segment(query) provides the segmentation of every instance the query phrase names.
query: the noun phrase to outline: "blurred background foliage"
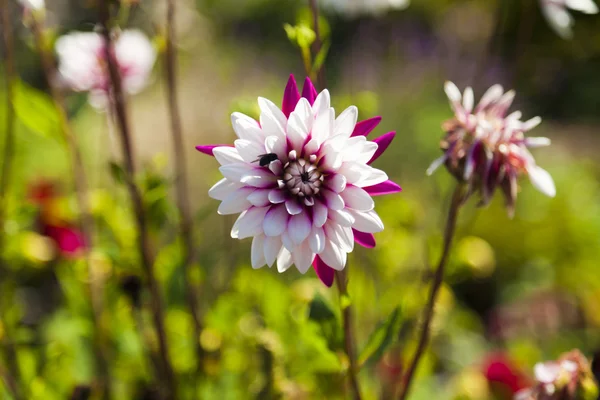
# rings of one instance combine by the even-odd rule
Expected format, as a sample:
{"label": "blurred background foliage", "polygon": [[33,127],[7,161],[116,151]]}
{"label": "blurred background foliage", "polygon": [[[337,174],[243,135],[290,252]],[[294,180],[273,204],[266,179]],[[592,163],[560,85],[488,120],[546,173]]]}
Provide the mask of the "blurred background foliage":
{"label": "blurred background foliage", "polygon": [[[168,306],[166,325],[174,367],[180,378],[183,398],[237,399],[250,398],[343,398],[345,360],[340,327],[340,302],[350,302],[356,314],[356,336],[362,365],[360,376],[365,398],[390,398],[414,347],[419,313],[425,303],[431,267],[441,248],[441,229],[453,181],[445,171],[426,179],[424,169],[439,155],[440,123],[452,115],[441,87],[446,79],[460,86],[473,85],[478,96],[494,82],[517,90],[516,106],[527,118],[539,115],[546,121],[533,133],[553,139],[552,147],[535,152],[538,162],[552,173],[559,193],[555,199],[545,198],[523,180],[514,220],[508,220],[499,196],[488,209],[477,209],[471,202],[460,218],[455,248],[436,310],[432,342],[420,369],[411,399],[510,399],[510,390],[489,375],[490,360],[508,359],[525,382],[533,364],[576,347],[591,356],[600,346],[600,273],[600,166],[598,162],[600,114],[600,16],[577,15],[574,40],[563,41],[548,28],[535,0],[416,0],[406,9],[371,15],[345,15],[334,8],[324,8],[322,24],[331,46],[326,63],[326,77],[336,110],[355,103],[362,119],[381,114],[383,121],[375,135],[396,129],[397,139],[377,164],[405,189],[401,194],[376,199],[376,207],[386,225],[374,250],[356,249],[349,259],[350,299],[340,299],[336,291],[323,288],[312,271],[301,277],[295,270],[282,275],[272,270],[251,270],[248,241],[238,242],[228,236],[234,218],[216,215],[217,203],[207,198],[207,189],[220,178],[214,160],[194,152],[195,144],[229,142],[234,136],[228,120],[233,110],[256,115],[258,94],[279,103],[289,72],[303,78],[303,65],[298,49],[290,43],[282,26],[310,20],[305,2],[298,0],[178,0],[177,28],[180,51],[180,95],[190,175],[198,259],[194,277],[200,290],[203,331],[199,338],[193,337],[192,320],[186,308],[177,215],[172,196],[173,173],[162,64],[158,61],[150,88],[129,101],[138,159],[144,171],[137,177],[144,192],[157,260],[156,269]],[[91,313],[85,291],[87,282],[103,294],[103,325],[107,328],[114,399],[151,399],[155,382],[151,367],[156,348],[135,245],[135,228],[119,167],[120,154],[106,116],[88,106],[84,95],[69,95],[69,114],[84,151],[86,167],[91,180],[95,243],[91,275],[77,255],[59,251],[57,236],[48,234],[48,226],[68,227],[75,223],[76,207],[69,167],[31,36],[21,22],[20,10],[13,4],[19,82],[14,100],[18,115],[12,184],[8,195],[3,259],[7,261],[0,289],[2,308],[0,343],[16,349],[21,382],[28,399],[64,399],[83,385],[94,387]],[[97,15],[91,2],[48,0],[47,23],[56,36],[72,30],[93,30]],[[121,27],[141,27],[161,48],[165,17],[165,2],[144,0],[121,15]],[[0,131],[4,137],[7,98],[0,88]],[[42,201],[33,193],[42,184],[54,188]],[[196,340],[205,352],[199,367],[193,356]],[[0,384],[0,398],[11,398],[6,388]],[[0,372],[7,370],[4,357]]]}

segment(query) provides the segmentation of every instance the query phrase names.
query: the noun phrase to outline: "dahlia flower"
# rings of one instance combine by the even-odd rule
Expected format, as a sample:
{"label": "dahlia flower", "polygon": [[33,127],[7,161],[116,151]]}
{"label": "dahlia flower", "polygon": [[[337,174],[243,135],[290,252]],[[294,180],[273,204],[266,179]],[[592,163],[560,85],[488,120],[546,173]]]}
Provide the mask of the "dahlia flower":
{"label": "dahlia flower", "polygon": [[[93,32],[75,32],[59,38],[56,43],[56,50],[59,60],[59,73],[63,83],[72,90],[89,92],[89,100],[91,105],[102,110],[107,106],[110,87],[110,81],[105,58],[105,41],[99,33]],[[137,30],[127,30],[116,34],[114,45],[114,55],[120,70],[123,88],[128,94],[135,94],[141,91],[147,84],[156,56],[156,52],[148,38],[141,32]]]}
{"label": "dahlia flower", "polygon": [[406,8],[409,4],[409,0],[323,0],[322,3],[325,8],[330,8],[341,14],[343,14],[351,17],[359,15],[375,15],[382,14],[395,9],[397,10]]}
{"label": "dahlia flower", "polygon": [[462,95],[453,82],[446,82],[445,90],[455,114],[454,118],[445,122],[442,126],[446,134],[440,145],[445,154],[434,161],[427,171],[430,176],[440,165],[445,164],[447,168],[458,180],[469,184],[470,192],[479,191],[481,195],[480,205],[487,205],[497,187],[501,188],[505,196],[508,212],[511,217],[514,213],[514,206],[517,194],[517,178],[522,174],[528,175],[531,182],[541,192],[551,197],[555,196],[556,191],[554,183],[549,173],[537,165],[528,148],[550,145],[550,140],[542,137],[525,137],[524,133],[536,127],[542,120],[538,116],[522,123],[521,112],[517,111],[506,115],[515,95],[514,91],[505,92],[500,85],[494,85],[484,94],[478,105],[474,107],[474,92],[469,86]]}
{"label": "dahlia flower", "polygon": [[330,96],[327,89],[318,94],[307,77],[301,96],[292,75],[285,90],[281,109],[265,98],[257,99],[261,112],[259,121],[237,112],[231,115],[233,128],[238,138],[233,145],[219,145],[197,146],[198,151],[214,156],[221,165],[219,169],[224,177],[209,190],[209,196],[222,202],[217,210],[220,215],[241,213],[230,232],[233,238],[242,239],[252,237],[251,262],[253,269],[276,263],[279,272],[287,271],[293,263],[301,273],[306,273],[312,264],[320,280],[328,286],[332,286],[335,270],[342,270],[346,264],[347,254],[353,250],[354,242],[368,248],[375,247],[374,233],[383,231],[383,223],[375,211],[372,196],[398,192],[402,189],[387,177],[386,173],[369,165],[386,150],[396,133],[390,132],[372,141],[365,138],[378,124],[382,118],[376,117],[357,123],[358,109],[352,105],[335,118],[334,109],[330,107]]}
{"label": "dahlia flower", "polygon": [[570,9],[582,12],[588,14],[596,14],[599,10],[593,0],[540,0],[540,5],[543,13],[550,26],[563,38],[570,38],[572,35],[573,18],[567,10]]}

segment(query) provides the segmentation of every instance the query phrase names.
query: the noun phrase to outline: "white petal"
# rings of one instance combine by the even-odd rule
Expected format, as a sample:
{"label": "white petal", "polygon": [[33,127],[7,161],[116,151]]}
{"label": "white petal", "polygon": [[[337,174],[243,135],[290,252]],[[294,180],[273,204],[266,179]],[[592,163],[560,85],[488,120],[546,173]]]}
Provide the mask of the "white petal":
{"label": "white petal", "polygon": [[218,200],[223,200],[237,189],[243,186],[236,182],[231,181],[225,178],[223,178],[210,188],[208,194],[212,198]]}
{"label": "white petal", "polygon": [[496,101],[503,95],[504,91],[502,85],[496,84],[489,88],[484,94],[480,100],[476,110],[480,110],[486,107],[491,103]]}
{"label": "white petal", "polygon": [[333,131],[335,115],[333,108],[328,109],[319,113],[316,118],[312,128],[311,137],[320,145],[333,135]]}
{"label": "white petal", "polygon": [[462,96],[460,91],[454,83],[450,81],[446,81],[444,85],[444,90],[447,96],[451,103],[455,104],[460,103]]}
{"label": "white petal", "polygon": [[264,255],[266,263],[270,268],[275,261],[282,248],[282,243],[280,237],[274,236],[265,236],[264,243]]}
{"label": "white petal", "polygon": [[374,207],[374,202],[370,195],[366,191],[361,188],[354,186],[347,186],[345,190],[341,194],[342,197],[346,206],[353,209],[361,211],[371,211]]}
{"label": "white petal", "polygon": [[372,186],[386,181],[388,178],[387,174],[381,170],[371,167],[371,166],[355,162],[344,162],[338,171],[346,177],[348,183],[360,187]]}
{"label": "white petal", "polygon": [[316,227],[322,227],[325,223],[327,221],[328,213],[328,208],[324,204],[317,200],[313,206],[313,225]]}
{"label": "white petal", "polygon": [[248,170],[246,174],[240,178],[240,182],[248,186],[251,186],[259,188],[268,188],[276,186],[277,177],[271,173],[268,169],[257,167]]}
{"label": "white petal", "polygon": [[523,123],[522,129],[525,131],[527,131],[531,130],[539,125],[542,121],[543,120],[539,117],[535,117]]}
{"label": "white petal", "polygon": [[260,156],[266,153],[264,145],[260,142],[257,142],[244,139],[238,139],[234,141],[235,148],[241,157],[245,162],[250,163],[256,162],[259,160]]}
{"label": "white petal", "polygon": [[543,13],[551,28],[555,30],[560,36],[566,39],[571,38],[572,34],[571,27],[573,24],[573,20],[571,16],[564,6],[559,5],[547,2],[545,2],[542,8]]}
{"label": "white petal", "polygon": [[566,0],[565,2],[568,7],[574,10],[589,14],[595,14],[599,12],[597,5],[591,0]]}
{"label": "white petal", "polygon": [[287,200],[286,199],[285,205],[287,212],[291,215],[295,215],[300,214],[303,210],[303,208],[299,203],[297,198],[291,198]]}
{"label": "white petal", "polygon": [[323,113],[324,113],[330,109],[330,95],[327,89],[326,89],[319,93],[313,104],[312,109],[314,116],[318,116]]}
{"label": "white petal", "polygon": [[326,237],[333,243],[337,245],[342,250],[346,252],[352,252],[354,245],[354,237],[352,232],[352,228],[348,227],[342,227],[335,223],[329,222],[324,227]]}
{"label": "white petal", "polygon": [[308,241],[311,251],[317,254],[321,253],[325,247],[325,234],[323,228],[313,227],[311,232],[308,238]]}
{"label": "white petal", "polygon": [[346,187],[346,185],[347,181],[345,176],[341,174],[332,174],[327,178],[326,183],[327,187],[331,190],[337,193],[339,193],[343,191]]}
{"label": "white petal", "polygon": [[268,198],[271,203],[276,204],[282,203],[286,201],[287,195],[285,191],[280,189],[273,189],[268,193]]}
{"label": "white petal", "polygon": [[444,154],[444,155],[440,157],[433,161],[431,165],[427,168],[426,174],[429,176],[433,174],[440,166],[444,164],[447,158],[447,154]]}
{"label": "white petal", "polygon": [[247,196],[247,200],[253,205],[259,207],[264,207],[270,204],[269,198],[270,189],[256,189]]}
{"label": "white petal", "polygon": [[359,231],[367,233],[375,233],[383,231],[384,227],[383,223],[378,215],[375,211],[362,212],[350,210],[351,215],[356,219],[353,225],[353,228]]}
{"label": "white petal", "polygon": [[353,131],[355,127],[357,120],[358,114],[358,110],[355,106],[351,106],[344,110],[336,119],[335,118],[333,136],[340,135],[345,138],[349,138]]}
{"label": "white petal", "polygon": [[545,170],[540,167],[536,166],[532,166],[527,169],[529,177],[531,182],[537,190],[550,197],[555,197],[556,193],[556,188],[553,180],[550,174]]}
{"label": "white petal", "polygon": [[259,98],[258,103],[261,110],[260,123],[263,133],[265,137],[273,136],[285,138],[285,128],[287,124],[287,119],[283,113],[274,103],[267,99],[263,98]]}
{"label": "white petal", "polygon": [[536,380],[542,383],[553,383],[558,377],[560,375],[561,369],[559,364],[554,362],[549,362],[545,363],[537,363],[534,367],[534,373]]}
{"label": "white petal", "polygon": [[525,138],[525,145],[530,148],[535,148],[540,147],[547,146],[551,144],[551,140],[549,138],[543,137],[527,137],[529,138]]}
{"label": "white petal", "polygon": [[231,181],[236,182],[240,182],[243,177],[250,175],[253,171],[253,167],[243,163],[236,163],[232,164],[222,165],[219,169],[223,176]]}
{"label": "white petal", "polygon": [[264,135],[257,121],[250,117],[244,114],[238,112],[234,112],[231,117],[232,126],[236,134],[239,139],[254,140],[260,140],[258,139],[264,136]]}
{"label": "white petal", "polygon": [[284,205],[278,205],[271,207],[264,217],[263,226],[264,233],[268,236],[279,236],[286,230],[288,221],[289,215]]}
{"label": "white petal", "polygon": [[[270,207],[253,207],[241,214],[236,223],[239,222],[236,231],[236,236],[238,239],[242,239],[263,233],[263,223],[265,216]],[[232,238],[234,233],[232,229]]]}
{"label": "white petal", "polygon": [[351,215],[349,211],[345,210],[329,210],[329,218],[333,221],[342,226],[347,227],[352,227],[356,219]]}
{"label": "white petal", "polygon": [[368,141],[363,145],[362,149],[356,158],[355,158],[357,162],[361,163],[365,163],[365,164],[369,162],[377,150],[378,148],[378,144],[374,142]]}
{"label": "white petal", "polygon": [[336,270],[342,270],[345,266],[347,258],[347,253],[334,244],[330,240],[326,240],[326,245],[324,251],[319,254],[319,257],[330,267]]}
{"label": "white petal", "polygon": [[282,243],[287,250],[291,252],[295,247],[295,245],[291,238],[290,237],[287,231],[281,235],[281,237]]}
{"label": "white petal", "polygon": [[223,166],[232,164],[237,163],[242,163],[243,159],[238,152],[234,147],[224,146],[220,146],[222,147],[217,147],[213,149],[213,154],[218,162]]}
{"label": "white petal", "polygon": [[274,153],[278,156],[278,160],[287,161],[287,145],[285,137],[268,136],[265,140],[265,153]]}
{"label": "white petal", "polygon": [[344,202],[341,196],[338,194],[332,191],[327,189],[324,189],[320,192],[322,193],[326,203],[327,208],[331,210],[340,210],[344,208]]}
{"label": "white petal", "polygon": [[312,224],[307,212],[301,212],[300,214],[294,215],[289,219],[287,231],[292,241],[295,245],[299,245],[301,243],[307,238],[311,231]]}
{"label": "white petal", "polygon": [[312,121],[310,121],[310,127],[308,124],[310,116],[310,106],[308,102],[305,98],[302,98],[298,104],[295,111],[290,114],[287,126],[287,138],[290,142],[293,149],[297,150],[297,152],[301,152],[304,142],[308,135],[312,126]]}
{"label": "white petal", "polygon": [[237,214],[251,207],[251,203],[247,200],[247,196],[251,194],[255,190],[252,188],[243,187],[238,189],[237,189],[223,200],[219,206],[218,210],[218,214],[223,215]]}
{"label": "white petal", "polygon": [[473,110],[474,102],[474,96],[473,91],[471,87],[467,87],[464,92],[463,99],[463,107],[467,113],[469,113]]}
{"label": "white petal", "polygon": [[257,269],[262,267],[266,264],[266,260],[265,260],[263,248],[265,239],[265,235],[258,235],[253,238],[251,249],[251,264],[253,269]]}
{"label": "white petal", "polygon": [[291,267],[291,266],[293,262],[291,253],[285,248],[281,248],[281,250],[277,258],[277,268],[280,273],[284,272]]}
{"label": "white petal", "polygon": [[314,259],[315,255],[309,248],[308,242],[304,242],[293,250],[292,255],[296,267],[300,273],[305,274],[310,267]]}

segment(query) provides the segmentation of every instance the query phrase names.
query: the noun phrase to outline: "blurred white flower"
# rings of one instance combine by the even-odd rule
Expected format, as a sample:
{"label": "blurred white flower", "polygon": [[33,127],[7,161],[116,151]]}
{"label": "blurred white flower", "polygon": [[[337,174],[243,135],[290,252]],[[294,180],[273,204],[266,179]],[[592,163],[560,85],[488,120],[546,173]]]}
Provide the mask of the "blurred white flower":
{"label": "blurred white flower", "polygon": [[45,8],[45,4],[44,0],[18,0],[21,5],[27,10],[34,10],[32,11],[42,10]]}
{"label": "blurred white flower", "polygon": [[332,9],[342,14],[352,17],[354,16],[367,14],[373,15],[382,14],[391,10],[399,10],[408,7],[410,2],[409,0],[322,0],[323,7]]}
{"label": "blurred white flower", "polygon": [[542,11],[550,26],[563,38],[570,38],[572,35],[573,18],[570,14],[568,10],[569,9],[582,12],[588,14],[596,14],[599,10],[593,0],[540,0]]}
{"label": "blurred white flower", "polygon": [[[60,77],[64,85],[75,91],[86,91],[90,93],[89,101],[92,106],[102,109],[106,107],[110,88],[108,72],[106,66],[104,40],[100,34],[93,32],[75,32],[58,38],[56,45],[56,50],[59,60],[59,69]],[[135,94],[139,92],[146,86],[156,58],[156,52],[148,38],[142,32],[135,30],[127,30],[118,34],[114,42],[114,55],[120,70],[124,91],[130,94]]]}

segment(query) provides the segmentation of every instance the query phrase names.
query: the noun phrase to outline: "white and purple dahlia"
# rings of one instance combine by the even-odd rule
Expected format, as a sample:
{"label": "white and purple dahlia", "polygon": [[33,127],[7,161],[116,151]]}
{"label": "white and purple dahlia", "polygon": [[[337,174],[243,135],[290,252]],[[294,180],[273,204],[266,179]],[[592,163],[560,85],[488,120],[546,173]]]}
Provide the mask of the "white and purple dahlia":
{"label": "white and purple dahlia", "polygon": [[390,132],[372,141],[367,140],[367,135],[380,123],[381,117],[376,117],[357,123],[358,109],[352,105],[336,117],[334,109],[330,105],[330,93],[325,89],[319,95],[308,78],[300,95],[294,76],[290,76],[284,95],[281,109],[266,98],[258,98],[261,113],[259,121],[237,112],[232,114],[232,125],[238,138],[233,145],[216,145],[196,146],[200,152],[214,156],[221,165],[219,169],[224,177],[209,190],[209,197],[222,201],[217,212],[222,215],[241,213],[230,232],[233,238],[242,239],[252,237],[251,262],[253,269],[276,263],[279,272],[287,271],[293,264],[302,273],[306,273],[312,264],[320,280],[328,286],[332,285],[335,271],[345,268],[348,253],[353,250],[354,242],[368,248],[376,246],[373,234],[383,230],[383,223],[374,209],[373,196],[400,192],[401,188],[389,179],[386,173],[369,165],[384,152],[394,137],[396,132]]}

